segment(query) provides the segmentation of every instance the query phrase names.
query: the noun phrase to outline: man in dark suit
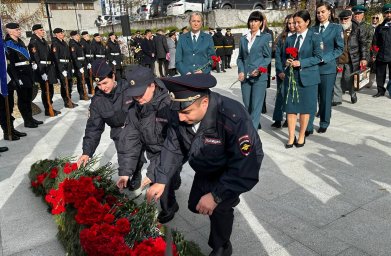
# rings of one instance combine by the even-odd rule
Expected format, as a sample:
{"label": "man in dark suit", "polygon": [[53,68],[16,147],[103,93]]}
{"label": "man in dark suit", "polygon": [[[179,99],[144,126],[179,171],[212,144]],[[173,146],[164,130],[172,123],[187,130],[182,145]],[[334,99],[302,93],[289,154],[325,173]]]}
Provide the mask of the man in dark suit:
{"label": "man in dark suit", "polygon": [[156,52],[151,30],[147,29],[145,32],[145,37],[141,43],[141,48],[143,53],[142,62],[141,64],[146,67],[152,68],[150,69],[154,72],[155,53]]}
{"label": "man in dark suit", "polygon": [[191,29],[191,32],[181,35],[179,39],[176,52],[175,65],[180,74],[183,75],[195,73],[210,73],[211,69],[211,59],[212,55],[215,55],[214,44],[211,35],[205,33],[201,31],[203,22],[203,17],[201,13],[197,12],[193,12],[190,16],[189,21]]}
{"label": "man in dark suit", "polygon": [[166,54],[167,54],[169,50],[168,51],[167,39],[161,29],[157,29],[156,35],[153,39],[155,44],[156,53],[156,57],[158,62],[160,77],[165,77],[167,74],[167,65]]}

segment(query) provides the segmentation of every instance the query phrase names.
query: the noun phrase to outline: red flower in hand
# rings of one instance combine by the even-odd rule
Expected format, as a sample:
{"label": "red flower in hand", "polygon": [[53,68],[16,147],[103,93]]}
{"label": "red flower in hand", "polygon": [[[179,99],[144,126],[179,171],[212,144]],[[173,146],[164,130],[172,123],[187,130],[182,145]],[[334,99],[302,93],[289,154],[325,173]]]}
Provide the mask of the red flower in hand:
{"label": "red flower in hand", "polygon": [[337,67],[337,73],[342,73],[343,72],[343,68],[341,67]]}
{"label": "red flower in hand", "polygon": [[267,68],[263,67],[259,67],[258,70],[260,73],[267,73],[268,69],[267,71]]}
{"label": "red flower in hand", "polygon": [[221,58],[219,56],[215,56],[215,55],[211,57],[213,62],[217,63],[221,61]]}
{"label": "red flower in hand", "polygon": [[292,58],[297,58],[298,54],[298,49],[294,47],[289,47],[287,48],[286,49],[286,54],[290,55]]}
{"label": "red flower in hand", "polygon": [[372,45],[370,49],[372,51],[377,53],[380,49],[378,46],[374,45]]}

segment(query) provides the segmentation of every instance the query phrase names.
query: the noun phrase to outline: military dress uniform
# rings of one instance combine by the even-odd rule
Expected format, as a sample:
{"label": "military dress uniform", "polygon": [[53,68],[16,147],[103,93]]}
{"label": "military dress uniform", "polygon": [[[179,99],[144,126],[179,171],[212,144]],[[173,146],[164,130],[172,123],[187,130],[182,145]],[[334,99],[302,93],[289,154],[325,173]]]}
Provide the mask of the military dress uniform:
{"label": "military dress uniform", "polygon": [[[84,75],[86,70],[85,68],[86,64],[85,63],[85,56],[82,44],[74,39],[70,39],[69,42],[69,46],[71,53],[72,62],[75,73],[77,80],[77,88],[80,98],[80,100],[89,100],[88,95],[84,95],[84,91],[85,89],[87,93],[87,89],[82,87],[84,87],[83,83],[85,84],[85,76],[83,81],[83,73]],[[71,35],[71,36],[77,34],[77,32],[72,30]]]}
{"label": "military dress uniform", "polygon": [[[122,79],[116,82],[116,85],[110,93],[105,93],[97,87],[89,108],[89,117],[87,121],[85,132],[82,145],[83,155],[87,155],[91,158],[99,144],[101,136],[104,131],[106,123],[111,128],[110,133],[110,138],[114,141],[115,147],[118,153],[120,140],[119,139],[124,126],[127,114],[133,102],[133,98],[126,92],[130,87],[128,82]],[[98,83],[107,77],[112,71],[110,66],[103,60],[97,60],[93,62],[92,67],[94,81]],[[140,173],[143,163],[141,160],[140,163],[136,168],[136,173]],[[118,155],[118,162],[122,162],[121,155]]]}
{"label": "military dress uniform", "polygon": [[[91,94],[92,94],[92,88],[93,84],[91,84],[90,79],[90,73],[92,62],[94,61],[94,57],[91,40],[86,40],[83,38],[82,37],[80,42],[83,48],[84,52],[85,60],[84,64],[85,77],[86,83],[88,87],[88,93]],[[84,35],[89,33],[87,31],[83,31],[81,35],[83,36]]]}
{"label": "military dress uniform", "polygon": [[228,28],[226,29],[227,33],[225,35],[225,47],[224,45],[225,53],[225,68],[231,69],[230,62],[231,64],[231,59],[233,52],[235,48],[235,41],[234,36],[230,33],[232,29]]}
{"label": "military dress uniform", "polygon": [[[64,102],[64,107],[68,108],[72,108],[77,106],[77,104],[73,103],[71,99],[73,82],[72,79],[72,70],[71,53],[68,44],[64,40],[60,40],[57,38],[53,38],[51,47],[53,55],[57,73],[57,77],[60,81],[61,87],[61,96]],[[63,29],[57,28],[53,30],[54,34],[63,32]],[[66,89],[66,79],[68,84],[68,95]],[[69,93],[69,99],[67,98]]]}
{"label": "military dress uniform", "polygon": [[[226,41],[224,37],[221,32],[221,28],[216,28],[217,32],[213,35],[213,40],[215,48],[216,54],[217,57],[218,55],[221,59],[221,63],[216,63],[216,70],[218,74],[220,71],[226,72],[225,69],[226,64],[225,55],[225,51]],[[221,68],[220,66],[221,64]]]}
{"label": "military dress uniform", "polygon": [[24,126],[30,128],[34,128],[38,127],[38,124],[42,124],[44,122],[35,120],[32,115],[32,108],[31,104],[32,102],[33,78],[33,70],[30,62],[31,60],[29,52],[22,39],[14,40],[8,33],[5,38],[5,47],[7,62],[7,71],[11,79],[9,86],[9,97],[10,108],[13,109],[14,103],[13,95],[16,90],[18,97],[17,105],[24,121]]}
{"label": "military dress uniform", "polygon": [[[45,116],[50,116],[49,111],[49,106],[53,103],[53,99],[54,91],[53,84],[57,83],[55,64],[54,60],[54,56],[47,41],[43,38],[38,37],[36,34],[33,34],[31,38],[28,46],[31,56],[33,63],[37,65],[34,75],[34,80],[40,84],[41,92],[41,99],[45,109]],[[32,28],[33,31],[43,28],[41,24],[35,24]],[[61,114],[61,112],[53,109],[55,115]],[[48,86],[49,90],[48,92],[45,83],[48,80]],[[49,97],[46,95],[49,94]]]}
{"label": "military dress uniform", "polygon": [[[170,93],[172,102],[170,119],[167,134],[160,157],[160,164],[156,169],[156,183],[166,184],[168,181],[185,162],[189,163],[195,174],[188,201],[188,207],[193,213],[198,213],[196,207],[201,198],[205,195],[211,193],[217,205],[210,217],[210,228],[209,245],[213,248],[212,255],[232,255],[232,249],[230,239],[234,217],[233,209],[239,202],[239,195],[252,189],[258,181],[259,173],[263,156],[262,145],[259,136],[253,126],[250,116],[239,102],[210,91],[209,88],[215,86],[217,82],[215,78],[209,74],[193,74],[184,76],[168,78],[161,78]],[[186,110],[197,98],[208,97],[208,107],[204,117],[198,124],[189,124],[180,121],[178,111]]]}
{"label": "military dress uniform", "polygon": [[[141,175],[135,172],[139,162],[140,152],[145,151],[150,163],[147,169],[147,177],[153,182],[155,182],[155,169],[160,161],[160,153],[162,149],[164,141],[167,135],[167,130],[170,113],[170,105],[171,101],[167,90],[160,80],[155,78],[152,71],[149,68],[138,66],[127,71],[125,75],[130,87],[127,94],[133,96],[143,95],[148,87],[151,83],[155,83],[155,90],[152,98],[150,102],[144,104],[140,104],[135,101],[135,105],[129,109],[125,123],[119,139],[118,155],[119,159],[119,176],[126,176]],[[163,195],[160,201],[162,211],[158,214],[158,222],[165,223],[171,220],[174,216],[179,207],[175,199],[175,194],[173,190],[179,187],[180,180],[179,169],[168,186]]]}
{"label": "military dress uniform", "polygon": [[[391,80],[391,49],[390,45],[391,41],[391,20],[387,20],[385,19],[383,23],[378,26],[375,31],[372,44],[374,46],[378,46],[379,50],[376,57],[376,76],[377,88],[378,92],[372,97],[377,97],[384,96],[386,89],[384,86],[386,78],[386,70],[388,65],[389,75],[389,80]],[[385,4],[382,9],[383,13],[391,12],[391,4]],[[389,86],[388,91],[391,92],[391,88]]]}
{"label": "military dress uniform", "polygon": [[[93,54],[95,60],[99,59],[103,59],[106,60],[106,50],[102,42],[98,42],[94,39],[93,41],[91,45]],[[97,36],[99,36],[100,35],[96,33],[95,35],[94,33],[94,38]]]}
{"label": "military dress uniform", "polygon": [[118,41],[117,40],[113,41],[112,40],[108,40],[106,47],[106,53],[109,64],[112,67],[113,71],[115,70],[116,79],[117,81],[122,78],[122,74],[123,70],[122,65],[123,59]]}

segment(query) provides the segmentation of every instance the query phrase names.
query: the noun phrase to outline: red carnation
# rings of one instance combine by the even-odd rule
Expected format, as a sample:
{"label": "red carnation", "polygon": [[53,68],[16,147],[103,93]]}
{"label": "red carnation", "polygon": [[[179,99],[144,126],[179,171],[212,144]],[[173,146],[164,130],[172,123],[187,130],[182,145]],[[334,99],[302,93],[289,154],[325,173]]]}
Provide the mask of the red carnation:
{"label": "red carnation", "polygon": [[260,73],[267,73],[268,72],[267,68],[263,67],[259,67],[258,70]]}
{"label": "red carnation", "polygon": [[77,164],[78,163],[72,163],[66,162],[68,163],[65,163],[63,171],[66,174],[68,174],[78,169]]}
{"label": "red carnation", "polygon": [[343,68],[341,67],[337,67],[337,73],[342,73],[343,72]]}
{"label": "red carnation", "polygon": [[296,57],[297,59],[298,53],[298,49],[294,47],[289,47],[287,48],[286,49],[286,54],[290,55],[291,57],[295,59]]}
{"label": "red carnation", "polygon": [[106,214],[104,217],[103,221],[106,223],[110,224],[115,220],[115,216],[112,214]]}
{"label": "red carnation", "polygon": [[53,167],[55,168],[51,169],[51,171],[49,175],[49,177],[53,179],[57,177],[58,173],[58,171],[57,167]]}
{"label": "red carnation", "polygon": [[372,51],[377,53],[380,49],[378,46],[374,45],[372,45],[370,49]]}
{"label": "red carnation", "polygon": [[121,218],[117,220],[116,225],[117,229],[120,233],[125,235],[126,234],[130,232],[130,228],[131,229],[129,220],[126,218]]}
{"label": "red carnation", "polygon": [[216,63],[220,62],[221,60],[220,56],[215,56],[215,55],[211,57],[213,62]]}

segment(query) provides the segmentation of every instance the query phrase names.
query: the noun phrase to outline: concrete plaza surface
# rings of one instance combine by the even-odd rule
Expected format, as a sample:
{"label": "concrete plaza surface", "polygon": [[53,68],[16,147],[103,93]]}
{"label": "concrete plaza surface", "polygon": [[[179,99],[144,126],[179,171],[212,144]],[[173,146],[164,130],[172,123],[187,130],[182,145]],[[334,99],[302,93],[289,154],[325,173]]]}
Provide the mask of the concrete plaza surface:
{"label": "concrete plaza surface", "polygon": [[[287,138],[287,129],[271,129],[276,87],[274,80],[271,87],[267,93],[267,113],[260,118],[264,129],[259,131],[265,155],[260,173],[260,181],[252,191],[241,196],[241,202],[235,209],[235,219],[232,237],[233,255],[270,255],[274,256],[291,255],[297,256],[322,255],[355,256],[370,255],[374,256],[391,255],[391,121],[389,97],[371,98],[377,89],[364,89],[358,93],[358,102],[352,106],[349,95],[345,95],[343,105],[333,108],[331,125],[325,134],[315,134],[308,138],[304,148],[284,149]],[[47,256],[65,255],[65,251],[56,238],[57,227],[41,198],[34,196],[30,189],[27,174],[32,163],[40,159],[81,154],[81,145],[88,113],[89,102],[78,102],[80,106],[72,110],[64,109],[60,95],[55,95],[54,107],[61,110],[63,114],[50,119],[40,114],[36,118],[46,122],[37,129],[25,129],[18,118],[15,123],[18,130],[27,132],[28,136],[14,142],[0,140],[0,146],[7,146],[11,149],[0,156],[0,206],[1,210],[0,255],[40,255]],[[208,245],[209,221],[207,217],[191,213],[187,208],[187,200],[194,173],[187,164],[182,171],[182,185],[177,194],[180,210],[169,226],[182,231],[187,239],[196,241],[206,255],[210,252]],[[226,73],[212,73],[218,78],[217,92],[241,101],[240,83],[228,88],[236,79],[237,70],[233,68]],[[103,164],[109,161],[117,163],[114,145],[106,128],[97,151]],[[39,96],[35,101],[42,108]],[[75,102],[77,93],[73,93]],[[317,128],[319,118],[315,122]]]}

